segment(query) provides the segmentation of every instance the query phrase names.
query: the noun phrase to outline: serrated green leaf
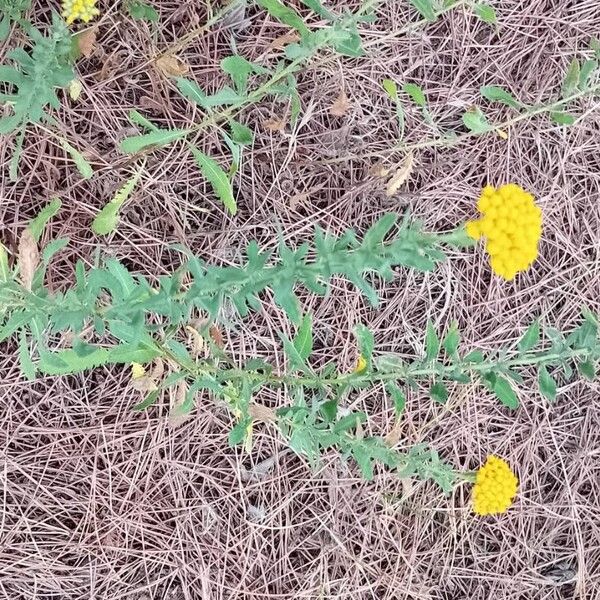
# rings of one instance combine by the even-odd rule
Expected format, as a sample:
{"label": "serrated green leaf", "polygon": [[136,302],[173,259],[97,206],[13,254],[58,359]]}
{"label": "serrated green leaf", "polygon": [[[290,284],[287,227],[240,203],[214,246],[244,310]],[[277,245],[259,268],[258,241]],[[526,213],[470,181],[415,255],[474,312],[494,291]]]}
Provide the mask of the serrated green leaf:
{"label": "serrated green leaf", "polygon": [[348,431],[356,428],[360,424],[364,424],[367,420],[367,415],[363,412],[355,412],[350,414],[343,417],[337,421],[333,427],[333,432],[337,434],[344,433]]}
{"label": "serrated green leaf", "polygon": [[340,54],[351,57],[359,57],[364,56],[364,52],[360,35],[356,32],[351,32],[347,38],[334,41],[333,44],[334,49]]}
{"label": "serrated green leaf", "polygon": [[128,117],[129,121],[133,124],[144,128],[150,131],[159,131],[160,129],[135,109],[129,110]]}
{"label": "serrated green leaf", "polygon": [[530,325],[526,331],[523,336],[519,341],[517,347],[520,352],[526,352],[532,349],[539,343],[540,337],[540,326],[539,321],[536,320]]}
{"label": "serrated green leaf", "polygon": [[585,361],[577,365],[578,370],[584,378],[590,381],[594,381],[596,377],[596,370],[593,362],[589,361]]}
{"label": "serrated green leaf", "polygon": [[90,179],[93,175],[94,172],[91,166],[79,151],[71,145],[69,144],[67,140],[60,138],[59,142],[65,151],[67,151],[75,163],[77,169],[84,179]]}
{"label": "serrated green leaf", "polygon": [[31,358],[29,344],[25,333],[22,329],[19,339],[19,348],[18,353],[20,365],[20,369],[25,378],[32,382],[35,378],[36,368]]}
{"label": "serrated green leaf", "polygon": [[233,141],[238,144],[247,145],[252,144],[253,140],[253,133],[251,129],[244,125],[232,119],[229,124],[231,129],[231,136]]}
{"label": "serrated green leaf", "polygon": [[447,387],[441,382],[437,382],[431,386],[430,391],[430,395],[433,400],[440,404],[444,404],[448,401],[449,393]]}
{"label": "serrated green leaf", "polygon": [[540,391],[542,395],[552,402],[556,399],[557,391],[557,387],[556,383],[554,379],[549,373],[546,366],[542,365],[539,369],[538,380]]}
{"label": "serrated green leaf", "polygon": [[578,84],[578,88],[583,91],[587,89],[590,83],[590,79],[598,67],[598,60],[585,60],[581,67],[580,75]]}
{"label": "serrated green leaf", "polygon": [[576,120],[575,116],[565,112],[551,112],[550,116],[554,122],[560,125],[564,125],[569,126],[574,124]]}
{"label": "serrated green leaf", "polygon": [[455,355],[458,349],[460,342],[460,334],[457,326],[455,322],[450,328],[445,337],[443,342],[443,346],[446,353],[451,356]]}
{"label": "serrated green leaf", "polygon": [[491,5],[484,3],[478,3],[473,6],[473,9],[476,16],[484,22],[490,24],[497,24],[497,16],[495,10]]}
{"label": "serrated green leaf", "polygon": [[310,314],[306,314],[303,318],[298,328],[297,333],[293,340],[293,344],[302,360],[305,360],[309,358],[312,352],[313,345],[312,324],[312,317]]}
{"label": "serrated green leaf", "polygon": [[57,214],[60,209],[62,204],[60,198],[55,197],[47,204],[29,224],[28,226],[34,240],[38,242],[40,239],[44,229],[49,221]]}
{"label": "serrated green leaf", "polygon": [[252,421],[250,417],[246,417],[238,422],[231,430],[228,436],[228,443],[231,448],[238,445],[244,441],[247,435],[248,427]]}
{"label": "serrated green leaf", "polygon": [[561,92],[562,98],[566,98],[572,95],[576,91],[580,79],[581,67],[578,59],[574,58],[570,64],[561,88]]}
{"label": "serrated green leaf", "polygon": [[462,121],[469,131],[480,134],[488,132],[491,128],[490,125],[482,111],[479,108],[475,108],[463,114]]}
{"label": "serrated green leaf", "polygon": [[330,20],[335,20],[335,15],[325,7],[323,5],[319,0],[301,0],[307,7],[320,16],[325,19]]}
{"label": "serrated green leaf", "polygon": [[478,350],[473,350],[463,357],[463,361],[467,363],[475,364],[479,364],[484,362],[485,358],[484,354]]}
{"label": "serrated green leaf", "polygon": [[202,173],[211,185],[214,191],[231,215],[237,214],[237,205],[234,197],[231,183],[226,173],[215,160],[209,157],[193,146],[189,145],[191,151]]}
{"label": "serrated green leaf", "polygon": [[120,219],[119,212],[123,204],[130,196],[138,182],[142,172],[142,168],[140,168],[135,175],[128,180],[116,193],[114,197],[97,214],[92,223],[92,228],[93,232],[99,235],[107,235],[114,232],[118,225]]}
{"label": "serrated green leaf", "polygon": [[384,79],[382,82],[382,86],[390,98],[397,102],[398,99],[398,88],[396,82],[390,79]]}
{"label": "serrated green leaf", "polygon": [[361,446],[352,449],[352,455],[359,467],[362,475],[365,480],[369,481],[373,479],[373,471],[372,458]]}
{"label": "serrated green leaf", "polygon": [[434,326],[432,322],[428,320],[426,328],[425,349],[425,359],[428,363],[432,361],[438,356],[440,348],[440,341]]}
{"label": "serrated green leaf", "polygon": [[128,137],[122,140],[120,144],[121,151],[127,154],[134,154],[152,146],[160,147],[185,138],[189,134],[189,130],[177,129],[171,130],[160,130],[137,136]]}
{"label": "serrated green leaf", "polygon": [[43,264],[47,266],[55,254],[67,246],[69,242],[69,238],[60,238],[52,241],[44,247],[42,254],[42,258]]}
{"label": "serrated green leaf", "polygon": [[253,73],[263,74],[269,71],[258,64],[251,62],[239,55],[232,55],[222,59],[220,63],[221,69],[230,76],[238,92],[244,94],[247,89],[248,78]]}
{"label": "serrated green leaf", "polygon": [[496,376],[492,389],[496,396],[502,404],[511,409],[516,409],[519,405],[519,401],[515,392],[512,388],[508,380],[500,376]]}
{"label": "serrated green leaf", "polygon": [[413,83],[405,83],[402,88],[404,92],[408,94],[413,102],[418,106],[422,108],[426,108],[427,104],[427,100],[424,92],[421,87]]}
{"label": "serrated green leaf", "polygon": [[273,17],[279,21],[295,29],[302,35],[309,35],[310,31],[298,13],[278,0],[256,0],[256,2],[260,7],[264,9]]}
{"label": "serrated green leaf", "polygon": [[406,405],[406,398],[404,394],[400,388],[393,382],[390,382],[386,385],[386,389],[392,398],[394,403],[394,407],[396,418],[400,417],[404,410]]}
{"label": "serrated green leaf", "polygon": [[141,0],[126,0],[124,5],[130,17],[135,20],[139,20],[153,22],[157,22],[159,19],[159,14],[153,6]]}
{"label": "serrated green leaf", "polygon": [[432,22],[436,20],[437,17],[435,3],[431,0],[409,0],[415,9],[427,20]]}
{"label": "serrated green leaf", "polygon": [[512,108],[520,109],[522,105],[514,96],[500,86],[484,86],[480,88],[480,92],[483,97],[491,101],[500,102]]}
{"label": "serrated green leaf", "polygon": [[364,325],[359,323],[354,327],[354,332],[358,345],[360,354],[367,362],[370,368],[374,350],[374,337],[372,332]]}
{"label": "serrated green leaf", "polygon": [[145,410],[154,404],[158,398],[161,391],[162,390],[158,389],[150,392],[148,394],[140,403],[136,404],[131,409],[138,412]]}

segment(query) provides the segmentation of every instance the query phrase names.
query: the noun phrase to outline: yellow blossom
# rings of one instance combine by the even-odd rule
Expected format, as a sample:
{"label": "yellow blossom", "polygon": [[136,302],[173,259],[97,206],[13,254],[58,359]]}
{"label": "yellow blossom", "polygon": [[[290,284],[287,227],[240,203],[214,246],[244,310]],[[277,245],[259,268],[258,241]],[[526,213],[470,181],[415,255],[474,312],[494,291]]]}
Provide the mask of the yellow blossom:
{"label": "yellow blossom", "polygon": [[366,369],[368,364],[366,359],[361,355],[359,355],[356,366],[353,372],[357,374],[363,373]]}
{"label": "yellow blossom", "polygon": [[497,189],[489,185],[484,188],[478,201],[477,208],[483,216],[477,220],[466,222],[466,232],[471,238],[478,240],[483,236],[486,240],[486,249],[490,257],[490,263],[493,273],[507,280],[512,280],[517,273],[527,270],[538,256],[538,246],[542,230],[542,212],[535,202],[534,196],[515,184],[506,184]]}
{"label": "yellow blossom", "polygon": [[62,5],[62,16],[65,18],[68,25],[72,24],[77,19],[81,20],[87,23],[96,16],[100,14],[100,12],[96,5],[97,0],[63,0]]}
{"label": "yellow blossom", "polygon": [[489,456],[483,466],[477,471],[473,493],[473,509],[476,514],[484,516],[504,513],[512,504],[517,492],[518,480],[511,470],[507,462],[497,456]]}
{"label": "yellow blossom", "polygon": [[144,366],[138,363],[134,362],[132,363],[131,364],[131,371],[132,379],[138,379],[142,378],[145,374],[145,370]]}

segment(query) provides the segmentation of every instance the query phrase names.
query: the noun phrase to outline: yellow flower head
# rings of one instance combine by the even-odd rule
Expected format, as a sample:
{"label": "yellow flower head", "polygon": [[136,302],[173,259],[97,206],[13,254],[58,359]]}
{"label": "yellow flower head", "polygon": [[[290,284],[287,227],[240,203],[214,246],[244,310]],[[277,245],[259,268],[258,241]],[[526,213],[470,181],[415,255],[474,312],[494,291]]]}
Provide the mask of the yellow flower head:
{"label": "yellow flower head", "polygon": [[518,480],[511,470],[507,462],[497,456],[489,456],[483,466],[477,471],[473,494],[473,509],[475,513],[481,516],[504,513],[511,506],[517,492]]}
{"label": "yellow flower head", "polygon": [[72,24],[75,20],[79,19],[87,23],[96,16],[100,14],[100,12],[96,5],[97,0],[62,0],[62,7],[63,11],[61,15],[65,18],[68,25]]}
{"label": "yellow flower head", "polygon": [[132,379],[139,379],[143,377],[146,373],[144,366],[136,362],[132,362],[134,363],[131,363],[131,371]]}
{"label": "yellow flower head", "polygon": [[538,256],[538,245],[542,230],[542,214],[540,209],[535,203],[534,196],[515,184],[506,184],[497,189],[489,185],[484,188],[477,204],[478,211],[484,215],[480,219],[467,222],[466,231],[471,238],[478,240],[482,237],[486,237],[486,249],[490,257],[490,265],[495,274],[509,281],[513,279],[517,273],[527,270]]}
{"label": "yellow flower head", "polygon": [[367,360],[361,355],[359,355],[356,366],[353,372],[353,373],[358,374],[359,374],[363,373],[366,369],[368,365]]}

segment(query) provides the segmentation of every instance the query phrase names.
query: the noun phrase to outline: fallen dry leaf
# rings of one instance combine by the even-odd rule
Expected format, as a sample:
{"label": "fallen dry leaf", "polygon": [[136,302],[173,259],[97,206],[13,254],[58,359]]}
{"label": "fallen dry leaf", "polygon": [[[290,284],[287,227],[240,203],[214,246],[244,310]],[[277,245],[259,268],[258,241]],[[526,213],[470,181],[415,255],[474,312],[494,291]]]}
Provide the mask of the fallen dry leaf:
{"label": "fallen dry leaf", "polygon": [[209,328],[209,332],[210,336],[218,348],[224,349],[225,344],[224,337],[221,331],[217,326],[213,324]]}
{"label": "fallen dry leaf", "polygon": [[188,384],[184,381],[180,381],[175,392],[175,398],[168,415],[168,424],[172,427],[178,427],[187,421],[190,417],[190,410],[185,406],[186,402],[186,397],[188,390]]}
{"label": "fallen dry leaf", "polygon": [[390,432],[385,436],[384,440],[385,444],[389,447],[394,447],[399,441],[402,428],[402,423],[399,419],[395,424]]}
{"label": "fallen dry leaf", "polygon": [[258,421],[267,422],[275,422],[277,419],[275,412],[270,408],[261,404],[253,403],[249,407],[249,413],[252,418]]}
{"label": "fallen dry leaf", "polygon": [[40,261],[40,257],[37,243],[28,227],[22,233],[19,241],[17,263],[19,270],[21,282],[24,288],[31,292],[34,275]]}
{"label": "fallen dry leaf", "polygon": [[286,126],[286,119],[283,118],[281,119],[273,117],[262,122],[263,128],[270,131],[283,131]]}
{"label": "fallen dry leaf", "polygon": [[351,105],[344,89],[342,89],[340,93],[332,105],[329,110],[330,114],[336,116],[341,117],[346,115],[351,106]]}
{"label": "fallen dry leaf", "polygon": [[412,153],[408,153],[392,177],[387,184],[386,190],[386,194],[389,198],[398,192],[399,188],[410,178],[414,163],[414,157]]}
{"label": "fallen dry leaf", "polygon": [[368,174],[372,176],[383,178],[388,176],[390,172],[390,169],[384,166],[383,162],[379,161],[372,165],[369,169]]}
{"label": "fallen dry leaf", "polygon": [[151,392],[158,389],[156,384],[151,376],[145,375],[140,377],[134,378],[131,381],[131,386],[132,388],[142,392]]}
{"label": "fallen dry leaf", "polygon": [[188,325],[185,328],[188,333],[188,345],[192,354],[193,358],[198,358],[202,352],[205,345],[204,340],[200,333],[193,327]]}
{"label": "fallen dry leaf", "polygon": [[189,67],[181,60],[177,56],[167,54],[156,59],[155,64],[159,71],[166,77],[179,77],[184,75],[189,72]]}
{"label": "fallen dry leaf", "polygon": [[92,27],[87,29],[76,35],[76,39],[77,47],[82,55],[87,58],[91,57],[95,49],[97,33],[97,27]]}
{"label": "fallen dry leaf", "polygon": [[277,37],[271,42],[270,47],[273,49],[283,50],[288,44],[299,42],[301,38],[297,32],[292,30],[284,34]]}

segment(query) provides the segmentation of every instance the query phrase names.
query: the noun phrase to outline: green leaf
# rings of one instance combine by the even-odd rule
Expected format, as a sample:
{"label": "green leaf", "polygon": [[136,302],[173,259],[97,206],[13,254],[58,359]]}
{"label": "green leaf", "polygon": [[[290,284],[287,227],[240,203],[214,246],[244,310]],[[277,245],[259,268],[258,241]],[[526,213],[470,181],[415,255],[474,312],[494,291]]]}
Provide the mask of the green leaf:
{"label": "green leaf", "polygon": [[8,14],[4,14],[0,22],[0,43],[6,40],[10,32],[11,21]]}
{"label": "green leaf", "polygon": [[577,365],[578,370],[584,378],[590,381],[594,381],[596,377],[596,370],[593,362],[589,361],[585,361]]}
{"label": "green leaf", "polygon": [[409,0],[413,7],[427,20],[432,22],[436,20],[437,17],[434,2],[431,0]]}
{"label": "green leaf", "polygon": [[45,227],[51,218],[53,218],[59,211],[61,207],[61,200],[57,197],[55,197],[45,206],[29,224],[29,229],[33,238],[37,242],[39,241]]}
{"label": "green leaf", "polygon": [[196,82],[179,76],[176,80],[176,84],[180,92],[183,96],[205,109],[208,109],[207,97],[206,93],[202,90]]}
{"label": "green leaf", "polygon": [[310,9],[321,17],[328,20],[335,20],[335,15],[325,7],[323,5],[319,0],[301,0],[303,4],[304,4]]}
{"label": "green leaf", "polygon": [[415,84],[411,83],[405,83],[402,88],[404,92],[408,94],[413,102],[418,106],[422,108],[426,108],[427,104],[427,100],[424,92],[421,87]]}
{"label": "green leaf", "polygon": [[63,149],[67,151],[73,160],[79,172],[84,179],[90,179],[93,175],[94,172],[91,166],[79,151],[68,143],[67,140],[61,138],[59,141]]}
{"label": "green leaf", "polygon": [[576,120],[575,116],[565,112],[553,112],[549,114],[553,120],[556,124],[569,126],[574,124]]}
{"label": "green leaf", "polygon": [[247,434],[248,428],[252,420],[250,417],[246,417],[238,422],[232,429],[229,434],[228,439],[228,443],[231,448],[242,443],[245,439]]}
{"label": "green leaf", "polygon": [[365,480],[369,481],[373,479],[373,471],[372,458],[363,448],[359,446],[352,449],[352,455],[359,467],[362,475]]}
{"label": "green leaf", "polygon": [[591,77],[598,67],[598,60],[585,60],[582,65],[578,84],[578,88],[582,91],[587,89],[589,85]]}
{"label": "green leaf", "polygon": [[128,116],[129,121],[134,125],[137,125],[146,129],[150,131],[160,131],[160,129],[136,110],[134,109],[129,111]]}
{"label": "green leaf", "polygon": [[174,129],[170,130],[160,130],[137,136],[128,137],[122,140],[120,144],[120,149],[127,154],[133,154],[151,146],[155,146],[160,147],[184,138],[189,134],[189,130],[179,129]]}
{"label": "green leaf", "polygon": [[404,410],[406,405],[406,398],[404,394],[400,388],[393,382],[389,382],[386,386],[387,391],[393,399],[396,418],[400,417]]}
{"label": "green leaf", "polygon": [[572,95],[577,89],[579,83],[581,71],[581,67],[578,59],[574,58],[571,62],[561,88],[561,94],[563,99]]}
{"label": "green leaf", "polygon": [[539,321],[536,320],[530,325],[518,343],[518,350],[521,352],[526,352],[532,349],[539,343],[540,337],[540,328]]}
{"label": "green leaf", "polygon": [[478,108],[475,108],[463,114],[462,121],[469,131],[476,133],[485,133],[491,130],[490,125],[482,111]]}
{"label": "green leaf", "polygon": [[363,324],[357,324],[354,329],[354,333],[356,337],[358,344],[360,354],[368,363],[370,370],[374,347],[374,337],[372,332]]}
{"label": "green leaf", "polygon": [[552,402],[556,399],[557,391],[557,387],[556,383],[554,379],[549,373],[545,365],[542,365],[539,369],[538,381],[541,394],[545,397]]}
{"label": "green leaf", "polygon": [[460,341],[460,334],[456,323],[453,323],[446,335],[443,342],[443,346],[446,353],[451,356],[455,355],[458,349]]}
{"label": "green leaf", "polygon": [[522,105],[514,96],[500,86],[484,86],[480,88],[480,92],[483,97],[491,101],[500,102],[508,106],[516,109],[520,109]]}
{"label": "green leaf", "polygon": [[367,415],[363,412],[355,412],[350,414],[343,417],[337,421],[333,427],[333,432],[337,434],[344,433],[348,431],[356,428],[360,424],[364,424],[367,420]]}
{"label": "green leaf", "polygon": [[191,151],[202,173],[211,185],[214,191],[231,215],[235,215],[237,211],[237,205],[233,193],[231,183],[226,173],[215,160],[209,157],[193,146],[189,145]]}
{"label": "green leaf", "polygon": [[152,391],[147,395],[145,399],[138,403],[133,406],[132,409],[137,412],[140,412],[145,410],[154,404],[158,398],[161,391],[162,390],[158,389]]}
{"label": "green leaf", "polygon": [[252,144],[253,140],[253,133],[251,129],[244,125],[232,119],[229,124],[231,129],[231,136],[234,142],[238,144],[247,145]]}
{"label": "green leaf", "polygon": [[303,361],[309,358],[312,352],[313,345],[312,324],[312,316],[308,314],[303,317],[298,329],[297,333],[293,340],[293,344],[299,355]]}
{"label": "green leaf", "polygon": [[519,401],[515,392],[512,388],[508,380],[500,376],[496,376],[492,389],[498,399],[507,407],[511,409],[516,409],[519,405]]}
{"label": "green leaf", "polygon": [[8,282],[12,277],[8,261],[8,254],[5,246],[0,242],[0,283],[4,282]]}
{"label": "green leaf", "polygon": [[149,4],[140,0],[126,0],[124,5],[130,17],[131,17],[135,20],[140,20],[152,22],[155,22],[159,20],[159,13]]}
{"label": "green leaf", "polygon": [[118,225],[120,219],[119,214],[119,210],[132,193],[141,175],[142,169],[141,167],[137,173],[126,182],[117,192],[111,201],[102,208],[93,220],[92,227],[93,232],[99,235],[107,235],[114,232]]}
{"label": "green leaf", "polygon": [[208,96],[204,99],[205,105],[207,108],[240,104],[247,100],[247,96],[241,94],[227,85],[214,94]]}
{"label": "green leaf", "polygon": [[340,54],[351,57],[359,57],[364,56],[364,52],[360,35],[356,32],[351,32],[347,38],[339,40],[334,40],[333,45],[334,49]]}
{"label": "green leaf", "polygon": [[20,364],[21,373],[30,381],[35,380],[36,369],[32,360],[31,360],[29,344],[24,330],[22,330],[19,339],[19,348],[18,353]]}
{"label": "green leaf", "polygon": [[432,399],[438,403],[443,404],[447,402],[449,396],[449,392],[444,384],[439,382],[432,385],[430,389],[430,395]]}
{"label": "green leaf", "polygon": [[600,40],[597,38],[592,38],[590,41],[590,48],[594,53],[595,58],[599,60],[600,60]]}
{"label": "green leaf", "polygon": [[473,350],[463,357],[463,361],[467,363],[475,364],[479,364],[484,362],[485,358],[484,354],[478,350]]}
{"label": "green leaf", "polygon": [[486,3],[478,3],[473,6],[474,12],[476,16],[484,22],[490,24],[497,24],[497,16],[494,8],[490,5]]}
{"label": "green leaf", "polygon": [[273,17],[279,21],[297,30],[302,35],[309,35],[310,31],[300,16],[292,9],[286,6],[278,0],[256,0],[256,2],[260,7],[264,9]]}
{"label": "green leaf", "polygon": [[429,319],[426,327],[425,350],[425,359],[428,363],[432,361],[438,356],[440,348],[440,341],[437,334],[433,324]]}
{"label": "green leaf", "polygon": [[250,61],[239,55],[233,55],[222,59],[220,63],[221,69],[230,76],[235,86],[239,93],[245,93],[247,89],[248,78],[253,73],[257,73],[261,74],[268,73],[268,70],[261,66]]}
{"label": "green leaf", "polygon": [[69,238],[60,238],[52,241],[43,249],[42,256],[42,260],[44,265],[48,265],[54,255],[67,246],[69,242]]}
{"label": "green leaf", "polygon": [[384,79],[382,82],[382,86],[390,98],[397,102],[398,99],[398,88],[396,82],[390,79]]}

